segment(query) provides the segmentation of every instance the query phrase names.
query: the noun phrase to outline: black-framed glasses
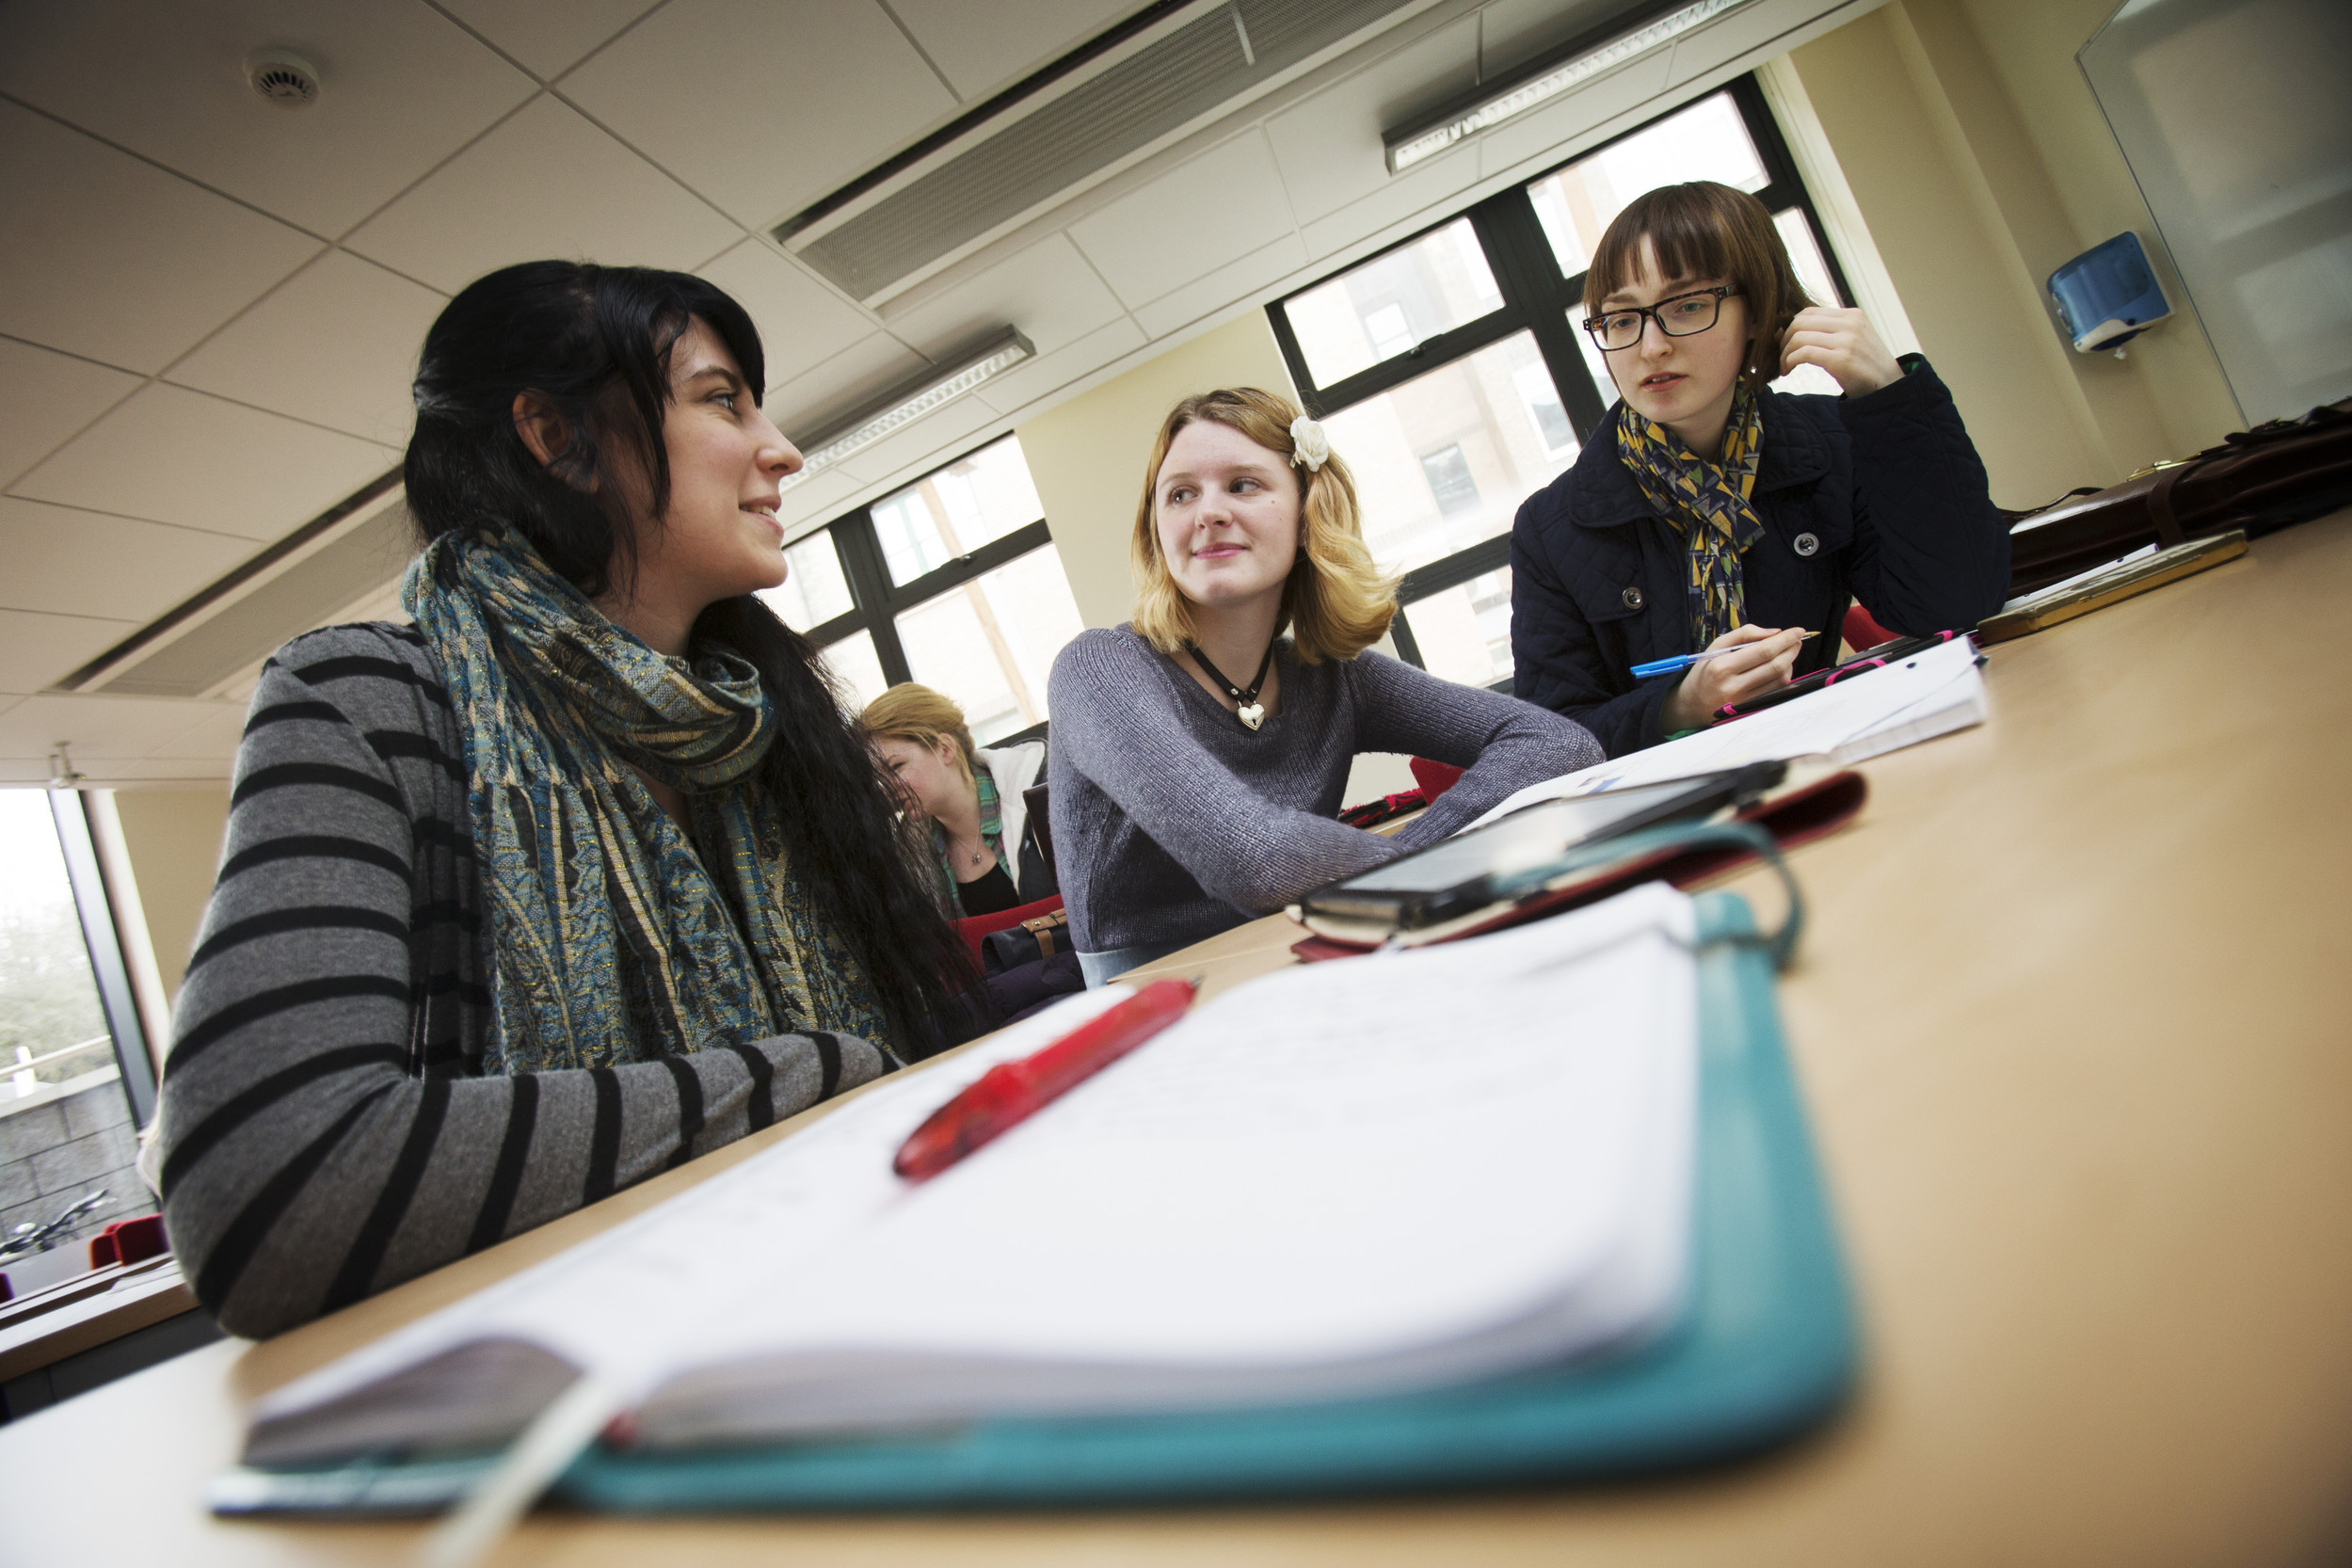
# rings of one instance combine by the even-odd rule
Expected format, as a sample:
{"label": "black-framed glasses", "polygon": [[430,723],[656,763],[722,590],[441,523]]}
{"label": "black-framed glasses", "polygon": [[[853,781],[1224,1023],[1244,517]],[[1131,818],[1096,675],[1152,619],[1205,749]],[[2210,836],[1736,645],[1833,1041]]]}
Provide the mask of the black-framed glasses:
{"label": "black-framed glasses", "polygon": [[1715,286],[1669,298],[1650,307],[1626,307],[1586,319],[1580,324],[1603,352],[1621,351],[1637,345],[1642,337],[1645,318],[1656,320],[1661,332],[1671,337],[1693,335],[1712,328],[1719,318],[1721,301],[1736,293],[1732,286]]}

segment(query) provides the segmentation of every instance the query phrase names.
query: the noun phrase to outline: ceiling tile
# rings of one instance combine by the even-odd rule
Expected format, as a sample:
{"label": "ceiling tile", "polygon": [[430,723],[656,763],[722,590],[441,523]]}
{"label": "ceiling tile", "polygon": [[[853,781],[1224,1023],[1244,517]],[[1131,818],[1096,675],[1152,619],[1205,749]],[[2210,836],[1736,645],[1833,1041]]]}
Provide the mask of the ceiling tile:
{"label": "ceiling tile", "polygon": [[653,7],[657,0],[568,0],[552,6],[545,0],[440,0],[444,8],[545,80],[552,80]]}
{"label": "ceiling tile", "polygon": [[771,225],[849,180],[953,111],[957,103],[874,0],[674,0],[561,81],[563,93],[670,172],[749,227]]}
{"label": "ceiling tile", "polygon": [[1481,158],[1481,178],[1501,173],[1528,160],[1553,155],[1565,156],[1567,148],[1612,118],[1639,109],[1655,114],[1647,105],[1666,88],[1673,50],[1660,48],[1556,100],[1487,131],[1476,139]]}
{"label": "ceiling tile", "polygon": [[321,249],[317,240],[12,103],[0,101],[0,332],[149,375],[160,369]]}
{"label": "ceiling tile", "polygon": [[1538,56],[1588,34],[1609,29],[1612,18],[1625,18],[1624,25],[1631,26],[1633,14],[1644,9],[1639,0],[1490,0],[1481,9],[1480,80],[1491,79],[1529,62]]}
{"label": "ceiling tile", "polygon": [[265,540],[281,536],[397,465],[397,451],[177,387],[156,383],[134,396],[11,487],[17,496]]}
{"label": "ceiling tile", "polygon": [[[131,634],[138,626],[133,621],[0,609],[0,692],[37,693],[93,659]],[[0,725],[14,717],[13,710],[0,717]]]}
{"label": "ceiling tile", "polygon": [[801,441],[823,434],[840,419],[902,382],[919,376],[929,363],[888,333],[875,332],[789,383],[770,390],[764,404],[769,416],[791,438]]}
{"label": "ceiling tile", "polygon": [[194,711],[194,722],[153,745],[142,755],[152,760],[216,761],[225,766],[233,760],[248,716],[249,701],[240,700],[192,701],[183,705]]}
{"label": "ceiling tile", "polygon": [[946,291],[903,310],[885,312],[892,333],[935,356],[952,352],[988,331],[1008,325],[1017,328],[1044,356],[1124,314],[1121,304],[1066,236],[1059,232]]}
{"label": "ceiling tile", "polygon": [[1295,229],[1276,167],[1263,137],[1253,132],[1232,139],[1100,208],[1071,227],[1069,232],[1119,296],[1130,305],[1160,297],[1217,267],[1256,251]]}
{"label": "ceiling tile", "polygon": [[1266,132],[1298,217],[1304,224],[1378,190],[1390,182],[1383,140],[1384,130],[1403,125],[1475,88],[1480,20],[1474,15],[1434,32],[1267,121]]}
{"label": "ceiling tile", "polygon": [[567,105],[544,96],[486,136],[349,237],[346,248],[452,294],[483,274],[512,263],[552,257],[688,269],[713,257],[742,237],[740,229]]}
{"label": "ceiling tile", "polygon": [[77,769],[91,761],[148,757],[216,714],[216,705],[201,701],[112,696],[34,696],[0,716],[0,756],[13,759],[46,758],[59,740],[70,744]]}
{"label": "ceiling tile", "polygon": [[[197,181],[326,236],[340,234],[416,181],[536,90],[533,80],[420,0],[221,0],[198,6],[180,0],[78,0],[72,5],[18,6],[0,11],[0,89]],[[317,70],[321,92],[313,104],[289,111],[261,100],[247,84],[245,61],[263,46],[288,48]]]}
{"label": "ceiling tile", "polygon": [[0,558],[8,564],[0,580],[0,608],[42,610],[67,614],[149,621],[253,553],[253,541],[160,523],[115,517],[10,497],[0,497]]}
{"label": "ceiling tile", "polygon": [[862,488],[862,483],[843,471],[831,469],[785,490],[778,517],[788,530],[788,542],[792,542],[840,515],[848,498]]}
{"label": "ceiling tile", "polygon": [[698,269],[699,274],[729,294],[750,313],[760,332],[766,358],[766,380],[770,387],[792,381],[875,331],[874,322],[862,311],[841,300],[761,239],[749,239]]}
{"label": "ceiling tile", "polygon": [[142,384],[136,376],[6,338],[0,338],[0,486],[6,485]]}
{"label": "ceiling tile", "polygon": [[1389,229],[1388,240],[1404,239],[1411,232],[1457,214],[1462,204],[1453,198],[1479,179],[1479,151],[1476,143],[1465,143],[1421,163],[1328,215],[1304,222],[1301,230],[1311,258],[1324,259]]}
{"label": "ceiling tile", "polygon": [[166,373],[168,380],[389,444],[405,445],[414,424],[410,388],[424,334],[445,302],[442,296],[339,249],[322,256]]}
{"label": "ceiling tile", "polygon": [[1214,270],[1135,311],[1135,318],[1154,339],[1163,338],[1254,296],[1261,296],[1276,282],[1304,266],[1308,259],[1304,244],[1296,234],[1286,234],[1271,245]]}
{"label": "ceiling tile", "polygon": [[964,99],[976,100],[1016,81],[1103,32],[1125,16],[1140,8],[1135,0],[1020,0],[984,6],[966,0],[890,0],[893,12]]}

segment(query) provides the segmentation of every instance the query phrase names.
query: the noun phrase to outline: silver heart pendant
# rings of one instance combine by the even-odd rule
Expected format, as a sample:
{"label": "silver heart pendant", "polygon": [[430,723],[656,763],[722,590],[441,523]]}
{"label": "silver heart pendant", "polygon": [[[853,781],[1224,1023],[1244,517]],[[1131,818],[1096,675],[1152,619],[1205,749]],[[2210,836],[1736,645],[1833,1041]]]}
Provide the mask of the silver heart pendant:
{"label": "silver heart pendant", "polygon": [[1254,731],[1259,729],[1266,712],[1261,703],[1251,703],[1240,707],[1237,712],[1237,717],[1249,728]]}

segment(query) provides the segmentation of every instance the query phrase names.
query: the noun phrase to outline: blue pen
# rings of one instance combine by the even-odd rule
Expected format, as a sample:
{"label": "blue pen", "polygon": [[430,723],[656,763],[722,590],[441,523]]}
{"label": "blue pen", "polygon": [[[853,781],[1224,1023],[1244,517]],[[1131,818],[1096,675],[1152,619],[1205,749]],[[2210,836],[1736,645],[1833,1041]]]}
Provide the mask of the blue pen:
{"label": "blue pen", "polygon": [[[1735,651],[1751,645],[1743,644],[1735,647],[1690,654],[1680,655],[1636,664],[1631,667],[1631,674],[1636,679],[1678,672],[1696,663]],[[1800,639],[1800,643],[1818,635],[1818,632],[1807,631]]]}

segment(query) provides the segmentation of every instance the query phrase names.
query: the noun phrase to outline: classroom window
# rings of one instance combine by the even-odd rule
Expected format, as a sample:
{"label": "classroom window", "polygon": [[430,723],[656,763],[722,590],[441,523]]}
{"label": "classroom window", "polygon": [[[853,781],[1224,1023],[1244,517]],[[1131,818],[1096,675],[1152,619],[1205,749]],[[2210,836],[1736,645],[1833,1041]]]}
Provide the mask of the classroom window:
{"label": "classroom window", "polygon": [[[59,1269],[77,1272],[88,1260],[82,1240],[114,1221],[152,1211],[153,1203],[134,1170],[136,1127],[76,895],[104,899],[97,887],[77,888],[65,854],[64,826],[86,832],[79,796],[33,789],[0,789],[0,1239],[48,1222],[92,1193],[104,1195],[42,1255],[0,1256],[0,1272],[14,1271],[27,1290]],[[97,922],[111,940],[110,920]],[[128,1046],[144,1054],[143,1040]]]}
{"label": "classroom window", "polygon": [[893,683],[914,680],[942,692],[963,707],[976,743],[990,745],[1036,731],[1048,718],[1046,690],[1052,659],[1083,627],[1016,439],[1007,435],[789,546],[787,584],[761,596],[791,624],[819,645],[826,667],[858,708]]}
{"label": "classroom window", "polygon": [[[1753,78],[1743,78],[1270,306],[1269,316],[1305,406],[1320,418],[1357,478],[1367,542],[1382,567],[1403,573],[1393,639],[1401,657],[1449,679],[1507,689],[1511,683],[1509,531],[1519,504],[1571,466],[1618,397],[1605,359],[1580,328],[1584,275],[1607,225],[1640,195],[1662,185],[1709,178],[1756,195],[1772,214],[1800,280],[1819,302],[1840,304],[1851,297],[1821,239],[1817,219]],[[1808,366],[1774,385],[1790,392],[1836,391],[1825,373]]]}

